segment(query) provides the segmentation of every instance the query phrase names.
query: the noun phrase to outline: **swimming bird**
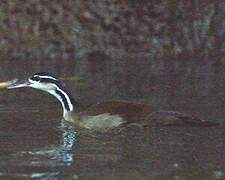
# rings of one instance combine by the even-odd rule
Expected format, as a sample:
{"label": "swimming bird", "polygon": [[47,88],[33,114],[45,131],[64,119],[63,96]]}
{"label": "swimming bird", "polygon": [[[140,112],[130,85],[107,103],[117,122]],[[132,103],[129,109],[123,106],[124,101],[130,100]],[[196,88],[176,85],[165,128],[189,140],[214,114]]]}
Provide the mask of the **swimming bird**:
{"label": "swimming bird", "polygon": [[217,125],[217,123],[202,120],[193,116],[190,116],[184,113],[177,112],[171,111],[155,111],[150,105],[141,103],[137,103],[125,101],[111,101],[101,102],[91,106],[82,112],[77,112],[76,107],[76,103],[72,96],[66,89],[64,85],[54,76],[49,73],[43,72],[35,73],[26,80],[20,80],[14,81],[6,87],[9,89],[27,87],[29,87],[47,92],[57,98],[60,102],[62,106],[63,112],[63,116],[64,120],[71,122],[80,127],[85,128],[96,131],[106,131],[110,130],[133,123],[140,124],[143,122],[146,122],[142,124],[169,126],[183,125],[192,126],[208,126]]}

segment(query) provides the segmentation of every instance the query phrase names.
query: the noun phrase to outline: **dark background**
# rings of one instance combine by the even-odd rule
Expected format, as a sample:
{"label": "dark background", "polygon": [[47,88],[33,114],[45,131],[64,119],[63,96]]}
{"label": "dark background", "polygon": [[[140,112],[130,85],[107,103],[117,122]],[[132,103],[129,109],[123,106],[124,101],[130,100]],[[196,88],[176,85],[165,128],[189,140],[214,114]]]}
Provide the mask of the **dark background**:
{"label": "dark background", "polygon": [[196,179],[200,180],[225,179],[225,138],[224,134],[225,110],[225,1],[219,0],[87,0],[0,0],[0,81],[10,80],[14,78],[26,78],[35,72],[44,71],[50,72],[58,76],[78,102],[86,107],[90,104],[107,100],[126,100],[147,103],[151,104],[156,110],[174,110],[188,113],[210,121],[219,121],[223,125],[216,127],[150,127],[146,129],[135,127],[128,127],[118,135],[110,133],[96,134],[88,130],[64,124],[62,120],[62,108],[55,98],[46,93],[29,88],[8,90],[0,89],[0,179],[108,179]]}
{"label": "dark background", "polygon": [[[178,110],[197,115],[206,119],[214,120],[223,119],[225,113],[224,106],[225,73],[224,69],[225,55],[225,1],[200,0],[184,1],[168,0],[164,1],[148,0],[108,0],[86,1],[78,0],[56,1],[38,0],[34,1],[26,0],[0,0],[0,79],[5,80],[17,77],[25,77],[37,71],[48,71],[53,73],[64,80],[70,90],[81,103],[90,104],[99,101],[115,99],[128,100],[151,103],[158,109]],[[81,83],[73,82],[76,75],[84,81]],[[44,98],[39,93],[39,97],[30,96],[25,99]],[[11,99],[18,95],[9,94]],[[9,93],[4,91],[3,95]]]}

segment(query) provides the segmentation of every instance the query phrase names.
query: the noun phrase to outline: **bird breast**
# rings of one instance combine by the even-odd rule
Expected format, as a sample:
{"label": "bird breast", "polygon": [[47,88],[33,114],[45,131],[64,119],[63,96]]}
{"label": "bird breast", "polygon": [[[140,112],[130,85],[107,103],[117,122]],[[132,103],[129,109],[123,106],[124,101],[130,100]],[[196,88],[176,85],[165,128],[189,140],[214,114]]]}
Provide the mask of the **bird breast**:
{"label": "bird breast", "polygon": [[101,131],[112,129],[117,127],[124,123],[124,122],[123,118],[118,115],[113,115],[108,113],[104,113],[102,114],[101,114],[93,116],[88,116],[81,122],[82,126],[88,129],[96,130]]}
{"label": "bird breast", "polygon": [[116,114],[113,115],[109,113],[105,113],[97,115],[90,116],[90,115],[79,114],[72,112],[67,112],[64,116],[64,118],[65,120],[73,123],[78,126],[92,130],[97,131],[105,131],[116,128],[125,122],[123,118],[120,116]]}

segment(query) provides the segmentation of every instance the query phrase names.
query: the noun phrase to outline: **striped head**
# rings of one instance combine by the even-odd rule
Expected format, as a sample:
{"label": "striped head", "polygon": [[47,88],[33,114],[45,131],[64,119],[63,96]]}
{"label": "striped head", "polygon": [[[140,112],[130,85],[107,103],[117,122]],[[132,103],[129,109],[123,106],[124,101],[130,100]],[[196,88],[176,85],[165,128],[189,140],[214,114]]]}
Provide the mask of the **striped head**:
{"label": "striped head", "polygon": [[51,94],[57,98],[61,103],[63,107],[64,113],[69,111],[73,111],[73,105],[74,101],[70,94],[66,91],[65,87],[61,84],[57,78],[49,73],[43,72],[39,72],[41,73],[36,73],[31,76],[26,80],[19,80],[14,83],[10,84],[8,87],[8,89],[18,88],[25,87],[29,87],[47,92]]}

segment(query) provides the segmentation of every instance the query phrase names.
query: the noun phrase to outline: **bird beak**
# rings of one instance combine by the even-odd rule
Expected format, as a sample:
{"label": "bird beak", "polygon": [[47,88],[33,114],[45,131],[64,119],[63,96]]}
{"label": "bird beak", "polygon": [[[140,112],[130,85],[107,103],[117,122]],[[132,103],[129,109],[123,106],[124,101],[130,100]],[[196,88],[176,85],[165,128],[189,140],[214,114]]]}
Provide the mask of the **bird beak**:
{"label": "bird beak", "polygon": [[[9,89],[18,88],[25,87],[29,87],[30,83],[29,81],[25,80],[20,80],[16,79],[16,80],[11,81],[11,84],[9,80],[7,87]],[[0,84],[1,86],[1,82]]]}
{"label": "bird beak", "polygon": [[18,79],[14,79],[14,80],[2,82],[0,82],[0,88],[6,88],[17,81],[18,81]]}

